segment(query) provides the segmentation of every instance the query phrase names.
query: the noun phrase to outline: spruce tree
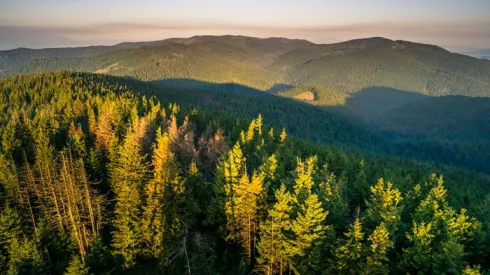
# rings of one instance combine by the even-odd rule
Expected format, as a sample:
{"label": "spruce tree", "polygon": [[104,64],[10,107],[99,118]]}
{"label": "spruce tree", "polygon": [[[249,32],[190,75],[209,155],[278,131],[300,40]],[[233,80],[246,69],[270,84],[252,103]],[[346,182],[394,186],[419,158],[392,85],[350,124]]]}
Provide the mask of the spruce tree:
{"label": "spruce tree", "polygon": [[313,194],[306,199],[305,203],[300,206],[296,219],[292,221],[291,229],[295,236],[294,240],[290,243],[293,245],[292,250],[292,255],[304,256],[306,251],[312,247],[316,243],[321,242],[321,240],[325,234],[325,231],[330,227],[324,225],[324,221],[328,214],[328,211],[326,211],[322,208],[322,204],[319,200],[317,195]]}
{"label": "spruce tree", "polygon": [[397,226],[400,221],[402,208],[400,205],[401,200],[402,200],[400,191],[394,187],[390,182],[385,183],[383,179],[379,179],[376,185],[370,187],[371,195],[369,199],[366,203],[367,208],[366,213],[367,225],[374,227],[378,226],[382,221],[393,238],[396,230],[397,230]]}
{"label": "spruce tree", "polygon": [[387,252],[392,248],[394,244],[390,239],[390,235],[388,229],[382,221],[381,224],[377,226],[370,236],[368,237],[369,245],[369,254],[367,257],[366,264],[367,264],[363,273],[368,274],[389,274],[389,268],[388,264],[389,260],[387,256]]}
{"label": "spruce tree", "polygon": [[364,259],[365,249],[363,241],[364,239],[364,234],[362,231],[362,225],[360,219],[357,217],[353,224],[352,223],[348,232],[343,234],[347,237],[347,240],[341,241],[335,252],[335,259],[332,263],[340,274],[360,274],[361,270],[365,269]]}
{"label": "spruce tree", "polygon": [[113,238],[114,253],[121,256],[124,261],[124,267],[132,267],[135,263],[136,257],[142,253],[141,219],[142,203],[144,198],[142,195],[147,179],[148,167],[144,157],[141,151],[140,139],[141,137],[132,126],[124,140],[123,145],[119,147],[118,157],[112,168],[111,175],[111,183],[115,194],[114,225]]}
{"label": "spruce tree", "polygon": [[69,264],[69,265],[64,273],[64,275],[88,275],[89,273],[89,268],[85,266],[85,265],[81,260],[79,256],[74,256],[71,260]]}
{"label": "spruce tree", "polygon": [[269,211],[267,220],[260,225],[260,240],[257,246],[259,257],[257,260],[259,264],[259,269],[266,274],[282,274],[287,268],[291,260],[288,253],[291,249],[291,247],[287,233],[291,228],[291,222],[290,217],[293,207],[293,197],[286,189],[285,185],[282,185],[275,193],[276,202]]}

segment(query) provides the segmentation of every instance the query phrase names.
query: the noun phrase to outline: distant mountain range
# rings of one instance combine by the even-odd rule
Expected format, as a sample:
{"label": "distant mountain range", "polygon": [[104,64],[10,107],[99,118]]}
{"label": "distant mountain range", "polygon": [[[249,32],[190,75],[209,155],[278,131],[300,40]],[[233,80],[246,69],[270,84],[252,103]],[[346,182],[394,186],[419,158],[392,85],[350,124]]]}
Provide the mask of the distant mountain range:
{"label": "distant mountain range", "polygon": [[279,38],[262,39],[239,36],[197,36],[189,38],[176,38],[150,42],[124,43],[112,46],[104,46],[32,50],[24,48],[0,52],[0,69],[3,76],[21,73],[40,72],[65,69],[69,70],[106,73],[113,75],[130,76],[145,80],[153,80],[177,78],[187,78],[218,83],[232,82],[263,90],[273,89],[275,85],[281,84],[293,86],[310,85],[327,88],[337,92],[354,93],[366,88],[380,86],[430,95],[453,95],[490,96],[490,63],[463,55],[455,54],[436,46],[377,38],[360,39],[334,44],[315,44],[308,41]]}
{"label": "distant mountain range", "polygon": [[175,38],[149,42],[123,43],[112,46],[99,46],[75,48],[58,48],[34,50],[22,48],[0,52],[0,77],[37,72],[65,70],[97,73],[128,77],[178,88],[192,89],[196,88],[212,90],[217,88],[234,87],[245,93],[263,92],[288,97],[314,105],[324,106],[351,119],[367,122],[382,130],[393,131],[404,135],[471,140],[484,138],[490,128],[490,123],[482,113],[489,112],[488,100],[472,100],[471,97],[490,97],[490,61],[450,52],[438,46],[401,41],[394,41],[379,37],[353,40],[334,44],[315,44],[309,41],[280,38],[263,39],[240,36],[196,36],[189,38]]}
{"label": "distant mountain range", "polygon": [[465,54],[474,57],[482,59],[490,60],[490,48],[486,49],[476,49],[461,51],[462,54]]}

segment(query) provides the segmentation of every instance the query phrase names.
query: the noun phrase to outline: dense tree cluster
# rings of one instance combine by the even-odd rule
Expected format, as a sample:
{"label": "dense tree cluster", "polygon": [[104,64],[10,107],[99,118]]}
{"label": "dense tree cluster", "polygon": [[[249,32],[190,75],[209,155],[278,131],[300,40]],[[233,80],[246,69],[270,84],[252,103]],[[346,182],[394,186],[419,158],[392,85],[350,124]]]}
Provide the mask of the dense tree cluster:
{"label": "dense tree cluster", "polygon": [[100,75],[54,73],[21,77],[2,83],[0,106],[1,143],[0,150],[0,272],[8,274],[251,274],[480,274],[490,269],[489,193],[490,179],[447,168],[446,178],[431,172],[438,168],[412,161],[358,154],[338,147],[319,145],[289,136],[287,130],[265,124],[260,114],[253,120],[238,120],[222,114],[193,109],[183,109],[175,104],[164,104],[156,99],[130,93],[126,87]]}

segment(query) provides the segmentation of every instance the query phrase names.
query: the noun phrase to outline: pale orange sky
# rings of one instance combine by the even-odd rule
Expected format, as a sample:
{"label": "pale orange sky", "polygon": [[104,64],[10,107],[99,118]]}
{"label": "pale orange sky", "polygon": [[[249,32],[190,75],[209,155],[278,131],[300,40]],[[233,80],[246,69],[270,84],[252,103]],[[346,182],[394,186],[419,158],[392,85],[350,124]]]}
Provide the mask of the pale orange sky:
{"label": "pale orange sky", "polygon": [[451,49],[464,48],[490,48],[490,0],[434,0],[430,1],[346,0],[342,1],[316,0],[289,1],[269,0],[228,1],[220,0],[205,1],[201,0],[145,0],[141,1],[89,0],[0,0],[0,50],[19,47],[53,47],[104,44],[113,44],[125,41],[140,41],[157,40],[173,37],[185,37],[208,34],[213,35],[232,34],[262,37],[279,36],[291,38],[302,38],[318,43],[329,43],[358,38],[377,36],[435,44]]}

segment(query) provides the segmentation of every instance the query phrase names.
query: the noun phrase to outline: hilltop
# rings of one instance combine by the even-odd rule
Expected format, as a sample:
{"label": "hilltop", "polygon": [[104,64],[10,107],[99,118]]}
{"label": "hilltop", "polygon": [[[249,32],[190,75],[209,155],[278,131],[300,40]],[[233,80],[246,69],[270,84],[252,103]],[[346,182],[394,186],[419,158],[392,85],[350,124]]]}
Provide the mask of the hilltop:
{"label": "hilltop", "polygon": [[386,87],[429,95],[447,95],[490,96],[490,62],[450,52],[437,46],[378,38],[359,39],[333,44],[317,44],[304,40],[292,40],[284,38],[271,38],[263,39],[240,36],[197,36],[189,38],[175,38],[152,42],[124,43],[107,47],[34,50],[21,49],[0,52],[0,65],[3,75],[10,75],[19,73],[40,72],[65,69],[70,70],[93,72],[111,67],[105,73],[121,76],[131,76],[143,80],[158,80],[176,78],[184,78],[219,83],[231,82],[267,91],[280,84],[293,86],[310,85],[343,93],[354,93],[366,88],[375,87]]}

